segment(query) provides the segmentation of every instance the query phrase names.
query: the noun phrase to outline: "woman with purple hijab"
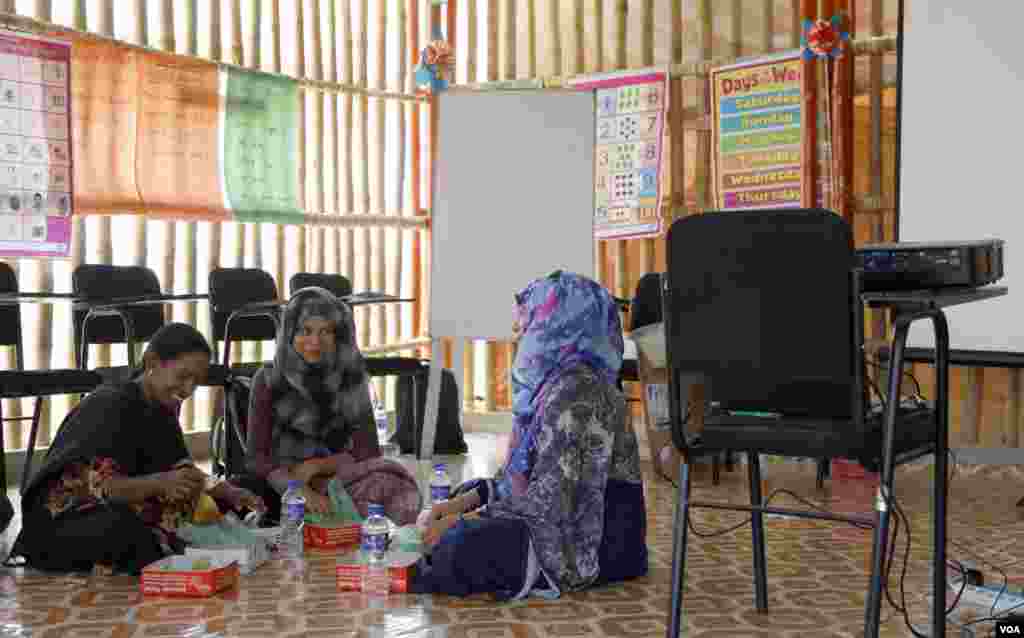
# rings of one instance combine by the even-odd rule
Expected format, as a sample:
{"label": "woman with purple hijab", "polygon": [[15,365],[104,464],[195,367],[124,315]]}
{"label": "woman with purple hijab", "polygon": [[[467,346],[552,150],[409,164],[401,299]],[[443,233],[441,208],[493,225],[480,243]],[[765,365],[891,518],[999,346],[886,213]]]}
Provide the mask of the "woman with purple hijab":
{"label": "woman with purple hijab", "polygon": [[623,357],[623,338],[617,307],[609,292],[588,278],[560,271],[532,282],[517,295],[514,325],[518,346],[513,371],[513,436],[507,460],[494,479],[472,481],[459,487],[450,500],[431,509],[424,541],[433,551],[419,578],[419,591],[462,595],[489,591],[501,598],[520,598],[532,592],[552,596],[597,584],[637,577],[647,572],[646,517],[637,443],[617,381]]}

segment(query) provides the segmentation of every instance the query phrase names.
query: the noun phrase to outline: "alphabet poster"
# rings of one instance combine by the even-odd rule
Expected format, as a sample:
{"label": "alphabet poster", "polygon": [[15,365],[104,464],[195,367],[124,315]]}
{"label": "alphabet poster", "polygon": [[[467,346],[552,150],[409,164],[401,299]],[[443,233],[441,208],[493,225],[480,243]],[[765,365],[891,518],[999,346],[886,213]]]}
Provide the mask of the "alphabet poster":
{"label": "alphabet poster", "polygon": [[67,257],[70,251],[71,217],[73,213],[72,156],[70,141],[70,68],[71,46],[66,42],[0,30],[0,257]]}
{"label": "alphabet poster", "polygon": [[594,75],[572,80],[569,84],[572,88],[595,91],[597,103],[595,162],[595,238],[604,240],[647,237],[659,235],[663,228],[660,185],[665,120],[668,100],[667,73],[661,70],[644,70]]}
{"label": "alphabet poster", "polygon": [[801,207],[803,94],[801,79],[802,64],[799,51],[726,66],[711,71],[714,122],[713,135],[716,207],[720,210],[739,210],[797,208]]}

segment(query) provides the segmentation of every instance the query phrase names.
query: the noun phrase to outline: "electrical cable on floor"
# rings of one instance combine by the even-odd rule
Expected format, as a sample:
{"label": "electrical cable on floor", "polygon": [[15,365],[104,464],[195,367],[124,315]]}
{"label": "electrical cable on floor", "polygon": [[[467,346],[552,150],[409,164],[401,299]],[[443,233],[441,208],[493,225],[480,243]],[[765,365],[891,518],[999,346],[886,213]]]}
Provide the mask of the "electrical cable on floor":
{"label": "electrical cable on floor", "polygon": [[968,549],[955,541],[948,539],[948,542],[961,551],[966,553],[978,561],[996,570],[1002,576],[1003,582],[1002,586],[991,606],[989,612],[990,616],[994,615],[997,606],[1000,599],[1008,590],[1008,574],[1004,569],[988,561],[975,552]]}

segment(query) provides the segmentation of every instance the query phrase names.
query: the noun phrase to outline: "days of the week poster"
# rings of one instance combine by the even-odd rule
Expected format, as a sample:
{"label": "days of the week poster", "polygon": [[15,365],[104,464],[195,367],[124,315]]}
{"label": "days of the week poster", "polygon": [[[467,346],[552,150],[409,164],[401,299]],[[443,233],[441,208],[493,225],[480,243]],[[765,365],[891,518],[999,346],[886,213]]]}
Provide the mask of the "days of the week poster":
{"label": "days of the week poster", "polygon": [[715,177],[716,207],[720,210],[747,210],[801,207],[801,171],[803,103],[800,54],[796,52],[739,63],[714,69],[711,74],[714,119]]}

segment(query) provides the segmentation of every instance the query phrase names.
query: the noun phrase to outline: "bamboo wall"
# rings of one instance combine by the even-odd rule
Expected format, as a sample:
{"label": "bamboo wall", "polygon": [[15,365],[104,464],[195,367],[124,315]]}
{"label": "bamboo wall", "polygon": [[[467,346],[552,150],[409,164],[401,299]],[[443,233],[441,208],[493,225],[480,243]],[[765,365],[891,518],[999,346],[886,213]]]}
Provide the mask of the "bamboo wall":
{"label": "bamboo wall", "polygon": [[[207,292],[207,276],[214,267],[262,267],[274,276],[280,293],[286,296],[288,278],[297,271],[340,272],[351,278],[357,291],[370,289],[423,298],[425,269],[405,256],[426,232],[425,163],[421,157],[428,131],[423,98],[415,96],[408,72],[414,64],[409,52],[426,36],[428,0],[119,0],[3,1],[0,11],[116,38],[124,42],[292,76],[302,82],[297,178],[307,221],[305,226],[148,220],[138,215],[91,216],[75,220],[72,259],[51,261],[16,260],[21,290],[71,292],[71,270],[81,263],[142,264],[154,269],[167,293]],[[23,305],[27,368],[72,367],[70,307],[63,305]],[[361,345],[368,356],[389,352],[411,354],[422,344],[412,320],[422,312],[408,303],[356,310]],[[202,390],[184,407],[183,424],[188,431],[208,429],[216,411],[217,396]],[[38,444],[45,445],[71,403],[61,396],[47,402]],[[205,332],[208,326],[208,304],[202,302],[169,307],[168,318],[191,322]],[[127,360],[123,346],[95,347],[90,360],[97,365],[122,364]],[[272,357],[272,344],[254,344],[234,349],[235,357],[256,360]],[[28,427],[9,422],[6,431],[8,449],[23,447]],[[31,402],[5,402],[5,415],[28,412]],[[13,26],[46,31],[45,26],[7,18]],[[376,387],[387,401],[391,380]],[[3,366],[13,366],[13,354],[4,353]]]}
{"label": "bamboo wall", "polygon": [[[76,221],[71,262],[18,262],[23,290],[70,290],[70,267],[79,263],[144,263],[155,269],[169,292],[205,292],[208,270],[219,265],[258,266],[273,273],[283,293],[289,276],[299,270],[339,272],[351,278],[356,290],[375,289],[417,297],[418,303],[356,310],[360,344],[370,352],[412,342],[425,334],[429,294],[429,237],[424,225],[429,213],[431,158],[435,147],[434,108],[414,95],[411,76],[419,51],[437,25],[445,30],[456,51],[458,83],[520,78],[563,78],[581,73],[659,65],[673,65],[662,209],[669,218],[698,213],[711,205],[710,137],[706,83],[706,68],[738,58],[798,47],[801,12],[828,15],[851,0],[451,0],[441,8],[426,0],[118,0],[85,1],[2,0],[0,8],[185,54],[290,74],[304,81],[299,184],[309,221],[305,227],[144,221],[131,217],[92,217]],[[858,243],[893,238],[896,0],[853,0],[855,44],[851,215]],[[1023,426],[1020,372],[956,368],[952,380],[952,435],[954,445],[1017,446]],[[506,409],[510,400],[506,379],[511,357],[509,344],[466,344],[465,404],[472,409]],[[596,244],[598,278],[617,295],[629,296],[642,273],[665,268],[663,241],[637,240]],[[70,311],[60,306],[24,306],[29,367],[70,365]],[[211,397],[203,393],[186,410],[186,429],[205,429],[213,412]],[[176,305],[172,316],[207,326],[206,305]],[[877,341],[886,335],[885,317],[877,312],[868,317],[867,336]],[[124,358],[118,349],[98,348],[92,359],[99,364]],[[247,358],[271,356],[270,343],[239,353]],[[49,425],[67,410],[67,401],[55,398]],[[7,429],[11,448],[23,439],[20,427]],[[927,396],[930,375],[919,365],[918,375]]]}

